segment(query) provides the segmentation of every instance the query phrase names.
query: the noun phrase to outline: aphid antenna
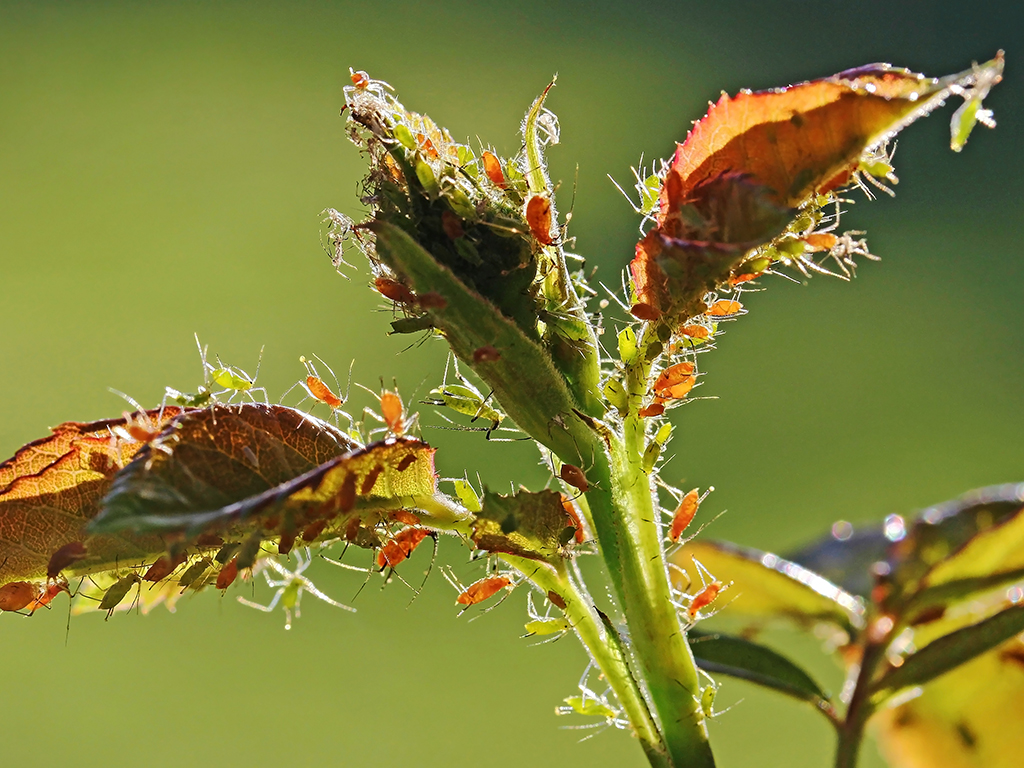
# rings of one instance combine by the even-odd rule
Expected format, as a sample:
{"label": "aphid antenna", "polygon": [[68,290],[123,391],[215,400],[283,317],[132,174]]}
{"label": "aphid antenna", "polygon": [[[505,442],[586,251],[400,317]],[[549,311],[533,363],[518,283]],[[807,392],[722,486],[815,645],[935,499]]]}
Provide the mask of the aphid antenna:
{"label": "aphid antenna", "polygon": [[108,386],[108,391],[120,397],[130,404],[139,414],[145,414],[146,410],[140,403],[126,393]]}
{"label": "aphid antenna", "polygon": [[[635,213],[642,214],[642,209],[632,201],[631,197],[627,194],[616,180],[610,174],[606,174],[608,178],[615,187],[625,199]],[[637,173],[635,169],[632,169],[635,175]]]}

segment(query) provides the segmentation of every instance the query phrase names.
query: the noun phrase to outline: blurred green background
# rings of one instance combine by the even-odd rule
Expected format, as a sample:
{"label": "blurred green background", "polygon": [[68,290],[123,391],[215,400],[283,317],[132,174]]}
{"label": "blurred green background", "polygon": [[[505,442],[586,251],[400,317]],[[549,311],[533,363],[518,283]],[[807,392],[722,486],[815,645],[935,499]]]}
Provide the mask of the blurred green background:
{"label": "blurred green background", "polygon": [[[882,264],[867,264],[852,285],[817,277],[806,287],[771,279],[708,359],[702,401],[675,412],[680,430],[666,480],[719,488],[707,505],[730,512],[714,525],[713,535],[776,551],[800,545],[839,518],[860,522],[923,507],[985,484],[1024,480],[1024,266],[1021,238],[1024,179],[1020,62],[1024,15],[1019,4],[739,2],[623,4],[553,0],[526,3],[300,2],[59,3],[7,1],[0,6],[0,450],[5,457],[58,422],[113,416],[125,407],[108,386],[155,405],[166,385],[195,389],[201,374],[193,331],[226,361],[253,371],[261,344],[266,346],[259,381],[275,399],[303,373],[296,358],[316,352],[340,371],[355,357],[357,381],[397,377],[407,400],[439,382],[445,351],[438,342],[400,354],[412,339],[384,336],[389,323],[362,264],[345,279],[334,272],[319,240],[321,210],[330,205],[358,218],[357,185],[364,169],[338,115],[350,65],[394,84],[408,107],[429,113],[457,137],[479,137],[509,156],[517,151],[521,115],[555,71],[560,77],[548,105],[560,116],[563,141],[549,153],[563,211],[580,164],[572,235],[609,285],[631,255],[638,220],[604,174],[626,183],[640,156],[665,157],[719,91],[778,86],[880,59],[941,76],[1007,48],[1008,75],[989,101],[1001,126],[992,133],[980,127],[961,157],[948,151],[949,108],[907,131],[898,143],[898,198],[858,204],[842,224],[867,231]],[[435,571],[421,598],[407,610],[408,589],[368,585],[350,615],[308,598],[302,619],[286,634],[281,613],[265,615],[209,593],[182,602],[177,613],[73,620],[66,647],[64,605],[31,620],[2,615],[4,765],[176,766],[188,761],[256,765],[642,765],[641,752],[627,735],[560,730],[552,708],[573,691],[585,659],[571,639],[533,649],[521,638],[524,590],[475,623],[455,615],[452,592]],[[737,683],[726,683],[720,701],[743,703],[710,725],[721,766],[821,766],[829,763],[832,736],[812,711]],[[429,432],[443,475],[476,469],[492,487],[546,479],[526,444],[485,444],[480,433]],[[361,578],[318,563],[310,572],[329,595],[348,601]],[[841,679],[815,659],[834,691]],[[882,765],[869,748],[863,766]],[[453,545],[448,560],[466,560]]]}

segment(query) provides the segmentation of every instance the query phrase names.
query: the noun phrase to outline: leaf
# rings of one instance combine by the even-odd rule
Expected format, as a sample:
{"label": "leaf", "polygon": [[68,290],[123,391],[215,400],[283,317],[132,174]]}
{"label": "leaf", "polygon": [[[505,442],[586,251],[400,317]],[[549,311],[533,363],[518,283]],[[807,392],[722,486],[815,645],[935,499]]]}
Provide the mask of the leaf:
{"label": "leaf", "polygon": [[705,633],[689,632],[690,646],[699,667],[710,673],[718,673],[745,680],[812,704],[820,711],[830,717],[834,716],[834,710],[828,696],[806,672],[784,657],[767,647],[736,637],[719,633]]}
{"label": "leaf", "polygon": [[901,690],[927,683],[1003,643],[1024,630],[1024,606],[1012,606],[984,620],[936,639],[917,652],[905,658],[901,666],[890,669],[885,675],[872,686],[872,700],[878,705]]}
{"label": "leaf", "polygon": [[881,750],[893,768],[1018,768],[1024,747],[1024,729],[1019,728],[1019,714],[1024,708],[1024,644],[1018,639],[1013,639],[941,676],[925,686],[918,696],[896,706],[885,706],[871,719]]}
{"label": "leaf", "polygon": [[[0,558],[3,562],[0,575],[5,582],[46,577],[51,557],[60,549],[75,542],[84,542],[86,549],[84,557],[74,559],[64,570],[66,575],[92,573],[113,567],[117,561],[153,559],[165,549],[164,543],[155,536],[119,535],[89,537],[85,526],[98,513],[100,500],[106,492],[115,473],[143,446],[124,431],[130,425],[126,419],[109,419],[90,423],[69,422],[54,428],[51,436],[30,442],[0,466]],[[133,416],[133,420],[145,420],[150,428],[157,429],[171,422],[183,411],[179,408],[170,407]]]}
{"label": "leaf", "polygon": [[564,542],[576,535],[575,521],[566,513],[559,493],[549,490],[537,492],[520,492],[510,496],[485,491],[482,509],[473,525],[473,540],[478,548],[489,552],[509,554],[533,560],[544,560],[560,571],[564,566]]}
{"label": "leaf", "polygon": [[[891,167],[881,157],[881,147],[907,125],[941,105],[952,94],[979,101],[1000,78],[1003,64],[1001,53],[992,61],[946,78],[930,78],[884,64],[871,64],[822,79],[762,92],[742,91],[734,97],[723,94],[678,147],[662,182],[656,225],[638,245],[630,267],[636,301],[647,315],[669,315],[675,322],[702,313],[702,294],[726,286],[745,253],[778,237],[801,206],[850,182],[859,171],[891,177]],[[957,126],[976,117],[974,112],[954,124],[954,146],[967,129]],[[790,238],[803,251],[797,239],[805,233],[802,228]]]}
{"label": "leaf", "polygon": [[[672,563],[684,569],[690,568],[690,559],[698,561],[718,580],[733,583],[730,590],[736,596],[727,609],[731,617],[737,615],[760,621],[779,618],[792,620],[805,627],[821,621],[833,623],[852,634],[854,629],[863,625],[864,608],[860,600],[813,572],[773,554],[720,542],[692,541],[672,556]],[[675,574],[676,588],[687,587]]]}
{"label": "leaf", "polygon": [[246,404],[237,406],[217,406],[187,415],[176,427],[149,445],[118,477],[91,527],[99,532],[130,530],[183,534],[192,540],[201,533],[221,533],[228,541],[248,537],[292,537],[318,523],[314,539],[334,533],[354,519],[366,517],[377,523],[380,512],[423,503],[453,519],[458,513],[435,498],[436,486],[432,448],[411,437],[358,446],[340,431],[300,411],[287,407]]}
{"label": "leaf", "polygon": [[795,552],[787,554],[787,558],[821,575],[851,593],[868,599],[874,582],[871,568],[875,563],[886,561],[892,541],[885,536],[881,525],[870,525],[837,535],[831,533]]}

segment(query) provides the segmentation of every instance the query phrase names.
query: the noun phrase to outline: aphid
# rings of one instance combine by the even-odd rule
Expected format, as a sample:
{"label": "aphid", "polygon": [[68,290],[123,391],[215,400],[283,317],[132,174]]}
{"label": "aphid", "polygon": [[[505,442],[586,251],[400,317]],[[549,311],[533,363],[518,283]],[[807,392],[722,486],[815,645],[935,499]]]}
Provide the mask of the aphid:
{"label": "aphid", "polygon": [[389,517],[392,521],[414,526],[420,524],[420,518],[407,510],[400,509],[389,512]]}
{"label": "aphid", "polygon": [[262,532],[258,530],[244,539],[239,548],[236,558],[238,568],[242,570],[253,567],[261,550],[262,538]]}
{"label": "aphid", "polygon": [[458,595],[456,603],[468,607],[484,601],[498,593],[501,589],[513,586],[512,580],[504,576],[491,576],[476,581]]}
{"label": "aphid", "polygon": [[646,418],[659,416],[663,414],[665,410],[665,407],[663,403],[656,400],[638,411],[638,416],[642,418]]}
{"label": "aphid", "polygon": [[378,567],[382,570],[387,567],[394,568],[409,557],[412,553],[426,538],[433,534],[424,528],[409,527],[400,531],[383,545],[378,553],[377,561]]}
{"label": "aphid", "polygon": [[621,717],[621,711],[614,706],[608,697],[611,692],[610,687],[600,696],[588,687],[588,678],[594,662],[590,662],[585,669],[579,684],[580,695],[571,696],[564,699],[565,706],[559,706],[555,708],[555,715],[569,715],[573,713],[589,717],[598,717],[603,718],[603,722],[579,726],[569,726],[569,728],[582,730],[599,729],[586,738],[590,738],[597,733],[608,727],[624,729],[629,727],[629,722]]}
{"label": "aphid", "polygon": [[[498,429],[505,415],[489,403],[489,397],[484,397],[480,391],[461,375],[454,357],[449,357],[441,386],[430,391],[430,397],[420,402],[424,404],[447,407],[457,412],[471,417],[471,423],[479,419],[485,422],[490,422],[490,426],[483,429],[486,439],[490,439],[493,432]],[[450,364],[454,362],[454,374],[459,384],[448,384],[447,379]]]}
{"label": "aphid", "polygon": [[577,466],[563,463],[559,471],[559,476],[562,481],[571,486],[577,488],[580,492],[585,494],[589,491],[590,485],[583,470]]}
{"label": "aphid", "polygon": [[198,582],[201,584],[201,580],[206,571],[213,566],[213,561],[208,558],[204,557],[196,561],[185,570],[181,576],[178,585],[184,591]]}
{"label": "aphid", "polygon": [[695,365],[691,362],[680,362],[664,369],[659,375],[652,387],[652,391],[657,395],[662,396],[674,386],[685,381],[695,373]]}
{"label": "aphid", "polygon": [[441,214],[441,219],[442,229],[448,238],[454,241],[464,237],[465,233],[463,228],[461,219],[454,213],[448,210],[444,210]]}
{"label": "aphid", "polygon": [[350,68],[350,77],[352,82],[352,86],[346,88],[346,95],[350,90],[359,93],[368,93],[382,99],[385,97],[384,89],[393,90],[392,86],[383,81],[370,78],[368,74],[364,71],[357,71]]}
{"label": "aphid", "polygon": [[118,606],[134,585],[139,585],[141,589],[142,578],[134,571],[130,571],[126,576],[122,577],[109,588],[105,592],[99,604],[99,610],[107,610],[107,615],[106,620],[108,620]]}
{"label": "aphid", "polygon": [[695,488],[688,492],[680,502],[673,516],[672,522],[670,526],[669,535],[670,541],[674,543],[678,542],[682,534],[692,521],[698,509],[700,502],[699,490]]}
{"label": "aphid", "polygon": [[702,618],[707,618],[706,616],[702,617],[699,612],[716,600],[720,593],[728,588],[732,582],[727,584],[714,578],[706,568],[697,560],[693,560],[703,585],[700,592],[695,595],[689,596],[689,603],[685,611],[688,625],[692,625]]}
{"label": "aphid", "polygon": [[471,512],[476,513],[482,511],[482,505],[480,497],[475,490],[468,479],[464,478],[452,480],[455,492],[460,501],[465,508]]}
{"label": "aphid", "polygon": [[390,300],[398,304],[407,305],[414,305],[417,301],[417,297],[407,286],[396,280],[383,276],[377,276],[374,282],[377,291]]}
{"label": "aphid", "polygon": [[679,331],[682,335],[694,340],[705,340],[709,338],[710,334],[709,329],[701,325],[692,324],[683,326]]}
{"label": "aphid", "polygon": [[384,469],[384,464],[376,464],[364,478],[360,488],[360,495],[366,496],[370,494],[377,482],[377,481]]}
{"label": "aphid", "polygon": [[500,359],[501,354],[494,346],[486,345],[475,350],[473,354],[473,363],[494,362]]}
{"label": "aphid", "polygon": [[548,197],[544,195],[534,195],[527,203],[525,213],[527,223],[535,239],[543,245],[548,246],[553,245],[554,241],[551,235],[551,225],[552,221],[551,208],[551,203]]}
{"label": "aphid", "polygon": [[124,399],[136,409],[136,413],[132,414],[126,411],[122,414],[125,421],[124,426],[117,425],[110,428],[111,438],[111,449],[115,454],[119,453],[117,445],[118,438],[127,443],[149,443],[162,433],[164,429],[161,425],[163,408],[155,421],[151,418],[144,407],[128,395],[112,388],[108,388],[110,392],[118,395]]}
{"label": "aphid", "polygon": [[353,472],[348,472],[345,477],[340,488],[335,501],[338,509],[343,512],[349,512],[354,508],[356,499],[356,484],[358,480],[357,474]]}
{"label": "aphid", "polygon": [[429,291],[418,295],[417,300],[418,305],[423,309],[435,309],[440,310],[447,307],[448,301],[440,294],[433,291]]}
{"label": "aphid", "polygon": [[171,574],[185,559],[185,555],[181,554],[175,557],[171,557],[167,555],[162,556],[154,562],[142,577],[144,581],[154,582],[159,582]]}
{"label": "aphid", "polygon": [[642,302],[636,302],[630,308],[630,314],[642,321],[652,322],[657,320],[661,317],[662,313],[659,309],[649,304]]}
{"label": "aphid", "polygon": [[216,581],[216,588],[220,590],[225,590],[237,579],[238,569],[237,558],[232,558],[227,564],[223,566],[218,574]]}
{"label": "aphid", "polygon": [[563,494],[560,494],[561,505],[569,518],[573,532],[572,537],[577,544],[582,544],[586,539],[586,533],[582,522],[572,500]]}
{"label": "aphid", "polygon": [[740,302],[733,300],[723,300],[714,301],[707,309],[704,313],[709,317],[713,317],[717,319],[722,319],[735,317],[745,313],[743,306]]}
{"label": "aphid", "polygon": [[262,387],[255,387],[255,383],[258,378],[264,348],[261,347],[255,375],[251,377],[242,369],[232,366],[225,366],[217,356],[217,367],[209,363],[205,356],[205,348],[200,350],[204,369],[209,375],[209,381],[218,386],[223,387],[222,391],[213,393],[212,398],[231,392],[228,403],[238,394],[247,394],[252,402],[257,402],[252,393],[257,392],[262,392],[266,403],[267,397],[266,389]]}
{"label": "aphid", "polygon": [[56,596],[63,592],[70,594],[69,586],[67,580],[62,577],[48,580],[45,586],[39,584],[38,594],[27,607],[30,612],[34,612],[40,608],[48,606]]}
{"label": "aphid", "polygon": [[25,581],[8,582],[0,588],[0,611],[18,611],[24,609],[36,598],[39,593],[38,585]]}
{"label": "aphid", "polygon": [[86,548],[82,542],[72,542],[62,546],[54,552],[49,560],[47,568],[47,575],[49,579],[53,579],[63,570],[75,562],[84,558],[88,555]]}
{"label": "aphid", "polygon": [[548,614],[540,615],[533,604],[532,592],[527,595],[527,609],[530,620],[524,626],[526,633],[523,637],[530,637],[536,635],[557,635],[554,641],[573,629],[571,623],[565,618],[552,617]]}
{"label": "aphid", "polygon": [[[284,608],[286,615],[285,629],[290,631],[292,624],[292,611],[296,619],[300,617],[300,605],[302,594],[305,590],[324,602],[347,611],[355,612],[356,609],[337,602],[319,590],[309,579],[302,575],[312,562],[308,549],[297,551],[298,564],[295,571],[290,571],[273,558],[266,558],[261,561],[260,566],[268,585],[277,590],[268,605],[259,604],[241,597],[237,598],[240,603],[265,612],[272,612],[280,602]],[[268,568],[277,572],[283,578],[275,580],[271,578],[267,570]]]}
{"label": "aphid", "polygon": [[380,415],[368,408],[364,408],[364,414],[368,415],[384,424],[387,432],[396,438],[400,438],[408,433],[416,422],[417,416],[407,418],[402,400],[396,389],[392,390],[384,389],[382,384],[382,389],[379,395],[367,389],[372,394],[380,400]]}
{"label": "aphid", "polygon": [[[315,521],[304,528],[300,537],[304,542],[311,542],[318,538],[326,527],[328,521],[325,519]],[[355,519],[358,523],[358,518]]]}
{"label": "aphid", "polygon": [[486,150],[481,154],[481,159],[484,167],[484,171],[490,181],[498,187],[504,189],[507,183],[501,167],[500,160],[492,153]]}
{"label": "aphid", "polygon": [[[352,366],[350,366],[348,386],[344,395],[340,395],[340,383],[330,366],[314,354],[315,358],[326,367],[335,381],[339,394],[335,394],[321,378],[314,364],[304,356],[300,356],[299,361],[305,366],[307,375],[304,381],[298,381],[282,395],[281,401],[297,386],[301,386],[307,391],[307,397],[329,406],[336,423],[339,414],[345,416],[351,425],[352,417],[341,409],[348,398],[351,384]],[[296,405],[301,405],[305,398]]]}

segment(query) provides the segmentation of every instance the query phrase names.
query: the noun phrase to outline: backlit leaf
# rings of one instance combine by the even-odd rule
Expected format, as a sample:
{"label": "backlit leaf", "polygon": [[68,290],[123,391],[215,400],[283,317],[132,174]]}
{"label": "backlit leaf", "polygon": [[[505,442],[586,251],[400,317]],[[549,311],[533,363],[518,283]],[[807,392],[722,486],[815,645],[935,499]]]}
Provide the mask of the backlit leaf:
{"label": "backlit leaf", "polygon": [[[860,600],[813,572],[773,554],[724,543],[696,540],[687,544],[671,558],[674,563],[685,570],[694,571],[691,560],[698,560],[718,581],[733,582],[730,592],[734,597],[726,609],[726,615],[759,625],[774,619],[788,619],[805,627],[820,622],[830,622],[850,632],[862,625],[864,609]],[[678,588],[682,589],[688,586],[677,573],[672,576]]]}
{"label": "backlit leaf", "polygon": [[219,406],[188,415],[175,430],[152,443],[120,474],[103,503],[104,510],[91,526],[98,531],[134,530],[184,534],[189,538],[216,532],[228,540],[255,535],[267,537],[292,536],[323,520],[313,538],[336,533],[354,519],[370,516],[375,525],[381,511],[424,503],[440,509],[452,519],[456,512],[433,498],[436,490],[432,448],[413,438],[392,439],[361,447],[338,430],[293,408],[247,404],[239,406]]}
{"label": "backlit leaf", "polygon": [[510,554],[529,559],[546,561],[560,569],[563,559],[563,543],[575,538],[575,522],[566,512],[559,493],[549,490],[534,493],[522,491],[508,497],[488,491],[484,496],[482,509],[473,525],[473,540],[478,548],[489,552]]}
{"label": "backlit leaf", "polygon": [[[143,561],[157,557],[166,547],[158,537],[125,534],[89,536],[85,527],[99,510],[99,501],[107,491],[114,476],[143,445],[123,432],[127,425],[126,419],[110,419],[89,423],[69,422],[54,428],[51,436],[27,444],[0,466],[0,558],[4,562],[0,575],[3,582],[46,577],[51,556],[61,548],[74,542],[83,542],[87,552],[64,569],[67,575],[90,573],[113,567],[116,561]],[[158,429],[178,416],[182,409],[170,407],[161,411],[149,411],[144,417],[152,428]]]}

